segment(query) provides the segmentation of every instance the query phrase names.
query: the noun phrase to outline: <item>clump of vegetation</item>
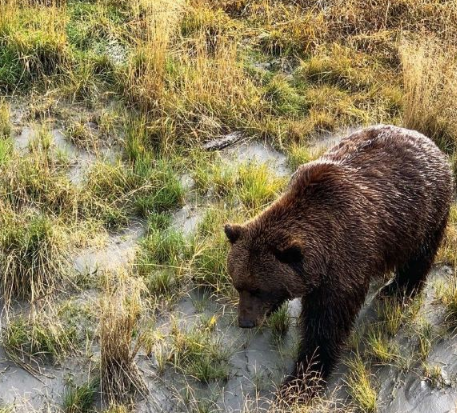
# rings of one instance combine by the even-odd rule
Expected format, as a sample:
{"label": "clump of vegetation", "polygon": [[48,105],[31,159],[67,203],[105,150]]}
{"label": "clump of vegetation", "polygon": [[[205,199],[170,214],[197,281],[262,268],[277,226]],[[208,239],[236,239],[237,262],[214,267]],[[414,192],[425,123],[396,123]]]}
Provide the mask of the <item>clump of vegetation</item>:
{"label": "clump of vegetation", "polygon": [[238,173],[236,166],[232,165],[227,162],[223,162],[220,158],[214,157],[204,154],[197,154],[192,176],[195,182],[196,189],[203,194],[211,195],[212,197],[230,199],[235,192],[238,180]]}
{"label": "clump of vegetation", "polygon": [[0,137],[0,167],[2,167],[8,163],[8,162],[11,158],[13,151],[13,144],[10,138],[4,138],[4,139]]}
{"label": "clump of vegetation", "polygon": [[100,306],[100,318],[99,335],[101,356],[100,367],[101,392],[104,400],[109,403],[125,402],[131,399],[133,393],[145,393],[146,389],[135,363],[134,359],[141,345],[141,338],[136,337],[138,323],[143,307],[141,296],[144,286],[138,281],[121,274],[120,273],[118,283],[115,287],[108,286],[106,292],[101,299]]}
{"label": "clump of vegetation", "polygon": [[175,324],[172,329],[171,334],[171,340],[170,361],[174,367],[180,370],[185,374],[205,383],[216,380],[223,380],[227,378],[229,373],[228,359],[231,353],[223,346],[218,337],[213,331],[215,324],[215,319],[210,319],[208,324],[201,326],[190,331],[184,331]]}
{"label": "clump of vegetation", "polygon": [[93,130],[87,124],[80,120],[71,123],[67,127],[65,133],[67,137],[73,144],[86,150],[95,149],[97,145],[96,137]]}
{"label": "clump of vegetation", "polygon": [[450,278],[449,282],[445,284],[439,284],[436,289],[436,295],[438,299],[445,307],[446,316],[446,320],[451,327],[453,328],[457,326],[457,278],[454,273]]}
{"label": "clump of vegetation", "polygon": [[305,96],[301,94],[286,80],[284,76],[276,75],[271,78],[265,86],[264,95],[265,100],[270,104],[275,114],[297,116],[302,115],[307,112],[308,107],[308,103]]}
{"label": "clump of vegetation", "polygon": [[65,239],[57,223],[42,215],[31,214],[18,215],[11,211],[5,211],[1,218],[0,244],[1,294],[8,304],[13,299],[27,299],[32,302],[49,294],[64,278],[67,267],[67,254],[65,246]]}
{"label": "clump of vegetation", "polygon": [[423,362],[423,371],[424,377],[429,384],[433,388],[441,388],[447,385],[443,376],[442,367],[438,365],[431,365]]}
{"label": "clump of vegetation", "polygon": [[368,412],[375,412],[377,409],[377,393],[373,385],[373,380],[372,376],[365,366],[363,360],[357,353],[354,357],[346,361],[349,371],[347,379],[347,384],[349,392],[355,404],[361,411]]}
{"label": "clump of vegetation", "polygon": [[296,75],[309,82],[321,84],[328,84],[343,88],[343,89],[355,92],[367,90],[376,85],[376,81],[375,74],[382,70],[380,67],[373,67],[375,60],[365,53],[359,52],[349,47],[345,47],[337,43],[333,43],[329,48],[325,48],[314,56],[307,60],[302,62],[297,71]]}
{"label": "clump of vegetation", "polygon": [[259,165],[254,163],[250,163],[239,166],[239,178],[237,192],[240,199],[248,211],[254,214],[276,199],[281,189],[285,186],[286,180],[277,176],[272,173],[266,164]]}
{"label": "clump of vegetation", "polygon": [[383,299],[380,303],[377,310],[378,316],[383,324],[383,327],[388,336],[392,337],[396,335],[399,329],[404,318],[404,310],[401,301],[396,297],[383,297]]}
{"label": "clump of vegetation", "polygon": [[117,404],[118,403],[113,403],[107,408],[109,409],[104,410],[104,413],[127,413],[131,412],[131,406],[127,405]]}
{"label": "clump of vegetation", "polygon": [[283,338],[287,333],[289,329],[291,322],[287,303],[282,305],[279,309],[269,316],[268,321],[268,325],[271,329],[274,340],[277,341]]}
{"label": "clump of vegetation", "polygon": [[386,364],[394,362],[398,357],[398,350],[389,340],[382,327],[378,325],[371,328],[368,332],[366,340],[366,345],[368,354],[377,362]]}
{"label": "clump of vegetation", "polygon": [[81,385],[76,385],[73,383],[69,383],[66,387],[65,392],[63,396],[63,411],[66,413],[80,413],[91,412],[93,406],[96,393],[99,387],[99,380],[90,380],[90,381]]}
{"label": "clump of vegetation", "polygon": [[65,28],[67,21],[67,17],[64,9],[53,4],[49,8],[38,5],[27,4],[28,7],[23,7],[22,1],[2,2],[0,13],[0,42],[1,46],[0,59],[1,63],[0,78],[0,88],[8,91],[18,87],[29,88],[33,81],[44,83],[53,75],[62,74],[71,66],[72,54],[66,37]]}
{"label": "clump of vegetation", "polygon": [[67,329],[62,326],[58,319],[43,312],[36,315],[33,314],[28,318],[20,316],[10,319],[2,334],[2,343],[7,353],[12,360],[22,364],[32,361],[39,361],[50,360],[54,362],[58,361],[73,348],[73,341],[75,337],[75,331],[72,329]]}
{"label": "clump of vegetation", "polygon": [[95,312],[92,303],[82,303],[75,300],[68,300],[60,303],[56,311],[56,313],[62,324],[63,328],[74,332],[74,336],[73,345],[81,348],[88,342],[92,342],[95,338],[97,321]]}
{"label": "clump of vegetation", "polygon": [[[183,205],[184,201],[184,189],[176,173],[173,169],[173,159],[160,159],[155,162],[151,168],[151,173],[152,189],[141,195],[135,200],[135,210],[141,216],[146,217],[152,213],[158,213],[168,211],[174,209]],[[135,164],[136,169],[138,174],[143,175],[145,166],[140,162]]]}
{"label": "clump of vegetation", "polygon": [[444,239],[441,245],[437,255],[436,262],[443,263],[450,265],[455,265],[457,262],[457,250],[455,247],[457,244],[457,206],[453,204],[450,211],[449,220],[446,230]]}
{"label": "clump of vegetation", "polygon": [[435,336],[433,329],[433,327],[430,323],[424,320],[419,324],[417,333],[419,344],[419,353],[422,360],[425,361],[430,353]]}
{"label": "clump of vegetation", "polygon": [[189,253],[189,247],[188,242],[184,237],[180,231],[170,226],[171,220],[170,216],[163,213],[153,213],[149,219],[148,233],[143,241],[137,255],[137,267],[139,275],[144,278],[145,283],[150,293],[157,297],[163,297],[167,295],[172,295],[178,288],[182,280],[183,265],[188,257]]}
{"label": "clump of vegetation", "polygon": [[204,286],[210,287],[218,293],[229,296],[233,296],[234,291],[229,278],[226,267],[226,260],[229,247],[226,237],[223,231],[223,226],[228,220],[229,211],[217,206],[208,210],[198,227],[193,242],[193,256],[191,260],[191,268],[193,277],[196,282]]}
{"label": "clump of vegetation", "polygon": [[136,164],[129,166],[119,161],[115,164],[103,162],[94,164],[86,176],[81,205],[84,214],[101,218],[108,228],[117,228],[125,224],[131,215],[136,214],[146,216],[152,212],[161,212],[178,207],[183,201],[183,189],[175,173],[166,161],[159,161],[154,164],[145,165]]}
{"label": "clump of vegetation", "polygon": [[78,213],[77,203],[79,198],[77,189],[73,187],[57,159],[53,158],[51,154],[52,137],[47,129],[44,127],[38,130],[37,135],[29,144],[29,153],[26,157],[10,151],[9,160],[4,166],[0,180],[0,194],[14,209],[19,210],[25,207],[32,207],[55,216],[63,216],[67,218],[74,218]]}
{"label": "clump of vegetation", "polygon": [[448,56],[453,54],[453,47],[441,45],[439,41],[428,38],[426,42],[411,42],[403,44],[400,50],[400,55],[402,64],[405,93],[405,100],[403,121],[406,126],[419,131],[435,140],[442,150],[451,153],[456,149],[457,136],[455,104],[457,97],[457,78],[455,62],[449,61]]}
{"label": "clump of vegetation", "polygon": [[10,121],[10,113],[8,105],[2,100],[0,100],[0,140],[2,140],[6,139],[10,137],[12,131],[12,127]]}
{"label": "clump of vegetation", "polygon": [[318,158],[322,154],[323,150],[319,151],[320,150],[313,150],[309,149],[307,145],[303,144],[295,144],[297,143],[291,145],[287,148],[288,162],[290,168],[294,171],[300,166]]}

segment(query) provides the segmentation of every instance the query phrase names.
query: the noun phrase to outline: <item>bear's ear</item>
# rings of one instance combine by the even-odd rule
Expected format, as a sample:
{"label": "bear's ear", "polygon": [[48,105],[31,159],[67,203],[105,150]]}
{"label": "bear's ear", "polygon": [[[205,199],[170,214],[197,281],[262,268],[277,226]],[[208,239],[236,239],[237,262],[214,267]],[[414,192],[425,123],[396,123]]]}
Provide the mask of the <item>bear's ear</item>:
{"label": "bear's ear", "polygon": [[240,238],[242,231],[242,227],[239,225],[233,224],[235,225],[227,224],[224,227],[224,231],[227,237],[231,244],[233,244]]}
{"label": "bear's ear", "polygon": [[276,258],[281,262],[287,264],[294,264],[302,262],[303,256],[302,250],[299,244],[294,243],[286,246],[286,247],[279,249],[275,249],[274,253]]}

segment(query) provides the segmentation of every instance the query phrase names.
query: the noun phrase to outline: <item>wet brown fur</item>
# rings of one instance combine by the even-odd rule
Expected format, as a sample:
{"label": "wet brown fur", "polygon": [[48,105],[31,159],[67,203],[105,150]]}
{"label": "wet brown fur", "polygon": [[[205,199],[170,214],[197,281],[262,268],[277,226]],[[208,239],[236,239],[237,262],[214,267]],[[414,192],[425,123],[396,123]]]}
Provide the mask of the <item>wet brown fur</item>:
{"label": "wet brown fur", "polygon": [[[432,264],[446,226],[453,190],[450,168],[446,157],[431,140],[416,132],[390,126],[380,125],[354,133],[326,152],[320,159],[301,166],[293,176],[286,192],[274,203],[254,219],[243,225],[227,225],[225,231],[232,245],[228,258],[228,270],[240,295],[239,310],[239,323],[241,327],[252,327],[287,299],[301,297],[302,302],[300,350],[294,373],[287,379],[286,384],[305,376],[315,379],[311,371],[326,379],[339,357],[341,348],[366,297],[370,280],[394,270],[396,275],[388,291],[400,290],[407,295],[420,291]],[[309,381],[304,380],[300,388],[305,392]]]}

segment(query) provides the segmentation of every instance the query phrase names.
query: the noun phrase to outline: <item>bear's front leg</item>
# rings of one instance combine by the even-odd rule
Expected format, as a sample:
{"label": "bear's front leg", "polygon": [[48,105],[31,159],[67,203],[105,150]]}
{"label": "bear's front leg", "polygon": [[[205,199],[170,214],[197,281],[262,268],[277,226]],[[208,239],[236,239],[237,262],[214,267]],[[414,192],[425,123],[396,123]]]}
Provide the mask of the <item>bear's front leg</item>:
{"label": "bear's front leg", "polygon": [[358,289],[352,289],[348,292],[336,291],[326,287],[325,291],[315,291],[312,295],[302,298],[302,310],[300,322],[300,344],[298,360],[293,374],[287,377],[281,388],[280,397],[297,401],[305,401],[313,396],[322,389],[327,379],[339,358],[342,347],[350,332],[358,312],[364,301],[368,286],[363,285]]}

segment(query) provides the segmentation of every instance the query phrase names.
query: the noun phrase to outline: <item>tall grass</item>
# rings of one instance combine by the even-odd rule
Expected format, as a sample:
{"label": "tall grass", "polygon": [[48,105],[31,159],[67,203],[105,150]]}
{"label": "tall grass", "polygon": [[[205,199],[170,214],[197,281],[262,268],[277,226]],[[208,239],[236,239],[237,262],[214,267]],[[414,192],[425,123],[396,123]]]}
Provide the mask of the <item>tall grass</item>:
{"label": "tall grass", "polygon": [[50,294],[63,279],[67,270],[67,254],[64,237],[57,223],[41,215],[28,214],[18,215],[11,211],[5,210],[1,217],[0,246],[0,292],[8,304],[12,299],[27,299],[32,302]]}
{"label": "tall grass", "polygon": [[7,353],[11,359],[21,364],[48,360],[55,362],[62,360],[67,353],[74,348],[73,343],[75,336],[75,330],[65,328],[54,315],[45,313],[41,308],[40,313],[32,313],[29,317],[19,316],[11,318],[8,323],[2,334],[2,343]]}
{"label": "tall grass", "polygon": [[405,92],[404,117],[404,124],[408,127],[419,131],[435,140],[442,150],[451,153],[456,149],[457,137],[457,61],[451,56],[455,56],[455,49],[451,46],[444,45],[427,37],[426,41],[413,41],[404,43],[400,49],[400,54],[402,66]]}
{"label": "tall grass", "polygon": [[58,73],[62,73],[68,66],[71,59],[70,49],[67,41],[65,27],[68,18],[63,7],[59,7],[60,1],[51,1],[45,6],[39,2],[32,3],[20,0],[3,0],[0,4],[0,89],[12,90],[16,87],[29,87],[31,81],[46,81],[48,77]]}
{"label": "tall grass", "polygon": [[101,357],[100,367],[101,387],[102,397],[108,404],[128,401],[136,393],[146,393],[146,388],[135,363],[135,357],[141,345],[141,338],[135,337],[138,326],[138,321],[143,309],[143,302],[141,296],[144,287],[142,283],[123,274],[119,274],[118,279],[114,285],[107,285],[105,294],[101,297],[100,306],[100,320],[99,333]]}

